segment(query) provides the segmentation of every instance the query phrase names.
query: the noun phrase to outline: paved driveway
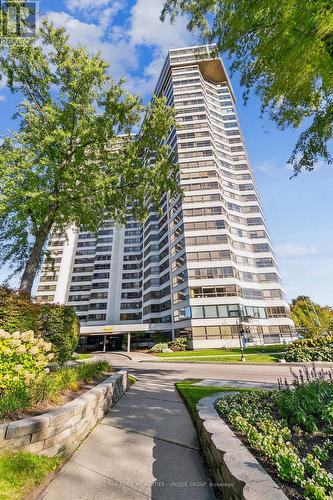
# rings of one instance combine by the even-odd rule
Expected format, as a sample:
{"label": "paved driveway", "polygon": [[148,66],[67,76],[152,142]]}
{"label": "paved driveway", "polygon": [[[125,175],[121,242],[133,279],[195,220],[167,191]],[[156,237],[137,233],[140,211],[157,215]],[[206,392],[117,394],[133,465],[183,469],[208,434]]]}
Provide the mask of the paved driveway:
{"label": "paved driveway", "polygon": [[133,500],[149,499],[164,500],[214,500],[215,496],[200,450],[194,426],[182,401],[174,388],[175,379],[171,376],[165,377],[164,372],[147,373],[143,370],[138,381],[95,428],[58,475],[41,497],[45,500]]}

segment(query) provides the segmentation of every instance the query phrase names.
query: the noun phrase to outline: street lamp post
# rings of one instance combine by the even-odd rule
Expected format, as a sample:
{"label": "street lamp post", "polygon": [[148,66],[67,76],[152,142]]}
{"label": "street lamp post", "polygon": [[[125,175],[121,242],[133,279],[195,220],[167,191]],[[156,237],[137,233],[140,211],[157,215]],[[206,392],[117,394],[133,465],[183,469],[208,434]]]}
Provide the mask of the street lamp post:
{"label": "street lamp post", "polygon": [[252,317],[250,316],[243,316],[242,311],[241,314],[238,325],[238,330],[239,338],[241,353],[241,361],[245,361],[246,338],[244,334],[245,330],[244,323],[249,323]]}
{"label": "street lamp post", "polygon": [[244,335],[244,329],[243,325],[241,321],[239,321],[238,328],[239,341],[240,345],[241,355],[241,360],[242,362],[245,361],[244,349],[246,345],[246,343]]}

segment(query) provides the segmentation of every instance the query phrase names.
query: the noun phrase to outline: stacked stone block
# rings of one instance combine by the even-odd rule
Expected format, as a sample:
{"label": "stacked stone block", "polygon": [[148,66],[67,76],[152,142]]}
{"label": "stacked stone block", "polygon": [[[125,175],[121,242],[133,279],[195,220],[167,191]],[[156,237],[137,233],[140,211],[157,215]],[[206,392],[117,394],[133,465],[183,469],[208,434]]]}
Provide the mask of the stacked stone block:
{"label": "stacked stone block", "polygon": [[27,451],[41,455],[54,456],[73,452],[117,401],[121,398],[128,388],[128,376],[125,370],[117,373],[72,401],[54,410],[44,414],[0,425],[0,451],[6,450]]}

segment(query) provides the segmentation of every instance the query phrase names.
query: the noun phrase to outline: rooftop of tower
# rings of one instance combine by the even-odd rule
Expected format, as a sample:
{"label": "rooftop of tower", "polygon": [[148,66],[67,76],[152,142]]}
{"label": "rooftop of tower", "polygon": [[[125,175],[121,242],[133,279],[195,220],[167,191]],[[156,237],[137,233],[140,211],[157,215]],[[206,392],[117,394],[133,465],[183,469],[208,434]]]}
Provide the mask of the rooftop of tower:
{"label": "rooftop of tower", "polygon": [[154,94],[158,95],[161,89],[161,85],[171,67],[193,65],[193,63],[197,63],[204,78],[215,83],[226,81],[234,98],[234,93],[222,60],[217,52],[217,48],[215,44],[207,44],[180,48],[170,49],[167,56],[155,89]]}

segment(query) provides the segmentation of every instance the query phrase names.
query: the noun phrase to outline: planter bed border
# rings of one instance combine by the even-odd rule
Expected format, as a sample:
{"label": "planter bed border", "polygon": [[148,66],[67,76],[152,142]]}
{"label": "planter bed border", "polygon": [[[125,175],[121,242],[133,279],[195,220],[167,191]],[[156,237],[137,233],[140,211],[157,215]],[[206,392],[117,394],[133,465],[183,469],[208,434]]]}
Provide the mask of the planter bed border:
{"label": "planter bed border", "polygon": [[42,455],[53,456],[72,453],[110,409],[124,394],[128,388],[128,374],[126,370],[121,370],[66,404],[44,414],[6,423],[0,425],[0,450],[25,451]]}
{"label": "planter bed border", "polygon": [[215,394],[201,399],[196,406],[197,411],[194,415],[194,421],[197,428],[199,440],[206,460],[221,497],[227,500],[256,500],[261,497],[267,500],[284,500],[288,498],[256,459],[219,415],[215,408],[216,401],[231,394],[235,394],[235,390]]}

